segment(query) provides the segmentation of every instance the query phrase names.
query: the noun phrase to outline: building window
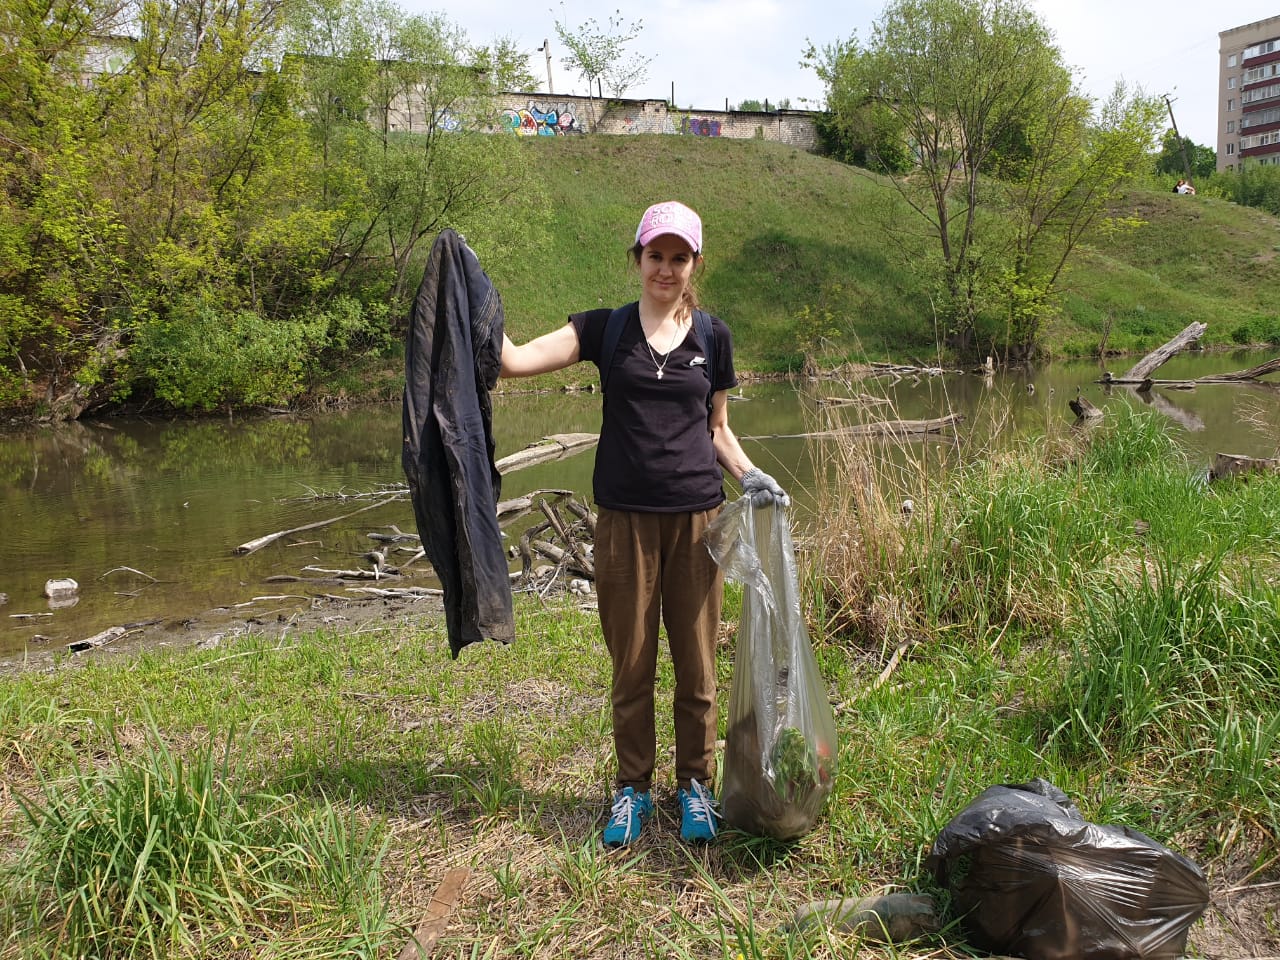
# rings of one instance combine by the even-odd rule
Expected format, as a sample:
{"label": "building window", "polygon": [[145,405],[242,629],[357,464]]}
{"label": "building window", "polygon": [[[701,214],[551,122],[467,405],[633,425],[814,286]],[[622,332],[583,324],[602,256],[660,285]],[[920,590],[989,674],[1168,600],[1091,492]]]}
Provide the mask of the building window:
{"label": "building window", "polygon": [[1228,89],[1235,89],[1237,82],[1237,77],[1233,75],[1233,76],[1228,77],[1227,85]]}
{"label": "building window", "polygon": [[1235,103],[1234,99],[1228,99],[1226,106],[1226,111],[1229,112],[1233,111]]}
{"label": "building window", "polygon": [[1226,153],[1229,155],[1233,155],[1235,152],[1235,144],[1231,142],[1226,144]]}
{"label": "building window", "polygon": [[1226,128],[1226,133],[1230,134],[1234,133],[1235,123],[1234,121],[1227,121]]}
{"label": "building window", "polygon": [[1243,51],[1242,58],[1246,60],[1271,53],[1275,51],[1280,40],[1272,39],[1248,48]]}
{"label": "building window", "polygon": [[1230,68],[1235,67],[1237,63],[1237,54],[1231,54],[1228,58],[1227,63],[1227,67]]}

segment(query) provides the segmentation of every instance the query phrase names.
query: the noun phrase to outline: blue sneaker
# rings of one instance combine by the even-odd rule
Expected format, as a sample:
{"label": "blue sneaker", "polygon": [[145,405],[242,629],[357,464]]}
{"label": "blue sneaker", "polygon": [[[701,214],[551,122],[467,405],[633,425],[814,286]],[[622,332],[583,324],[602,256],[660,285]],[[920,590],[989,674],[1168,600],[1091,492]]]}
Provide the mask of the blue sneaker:
{"label": "blue sneaker", "polygon": [[603,834],[602,843],[608,847],[622,847],[634,842],[638,837],[644,824],[654,811],[650,792],[636,792],[633,787],[627,786],[614,794],[610,817]]}
{"label": "blue sneaker", "polygon": [[686,842],[706,842],[712,840],[718,832],[716,821],[720,815],[716,809],[717,803],[714,796],[709,789],[695,779],[692,779],[688,790],[680,789],[678,794],[681,811],[681,839]]}

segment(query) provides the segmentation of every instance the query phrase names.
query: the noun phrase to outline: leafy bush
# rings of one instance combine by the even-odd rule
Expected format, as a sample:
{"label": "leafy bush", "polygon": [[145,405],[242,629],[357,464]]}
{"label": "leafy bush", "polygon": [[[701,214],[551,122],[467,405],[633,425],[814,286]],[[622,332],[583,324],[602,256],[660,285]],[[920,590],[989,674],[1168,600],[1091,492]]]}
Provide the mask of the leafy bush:
{"label": "leafy bush", "polygon": [[228,311],[202,301],[178,305],[167,317],[148,323],[138,331],[131,357],[138,379],[150,384],[154,396],[180,410],[211,410],[219,406],[287,403],[302,392],[307,364],[327,339],[327,318],[320,317],[309,320],[271,320],[249,310]]}
{"label": "leafy bush", "polygon": [[1242,321],[1232,328],[1230,335],[1232,342],[1243,345],[1266,344],[1280,343],[1280,316],[1265,317],[1255,316]]}
{"label": "leafy bush", "polygon": [[1280,217],[1280,167],[1272,165],[1250,165],[1239,171],[1227,171],[1212,177],[1211,186],[1227,198],[1240,204],[1261,209]]}

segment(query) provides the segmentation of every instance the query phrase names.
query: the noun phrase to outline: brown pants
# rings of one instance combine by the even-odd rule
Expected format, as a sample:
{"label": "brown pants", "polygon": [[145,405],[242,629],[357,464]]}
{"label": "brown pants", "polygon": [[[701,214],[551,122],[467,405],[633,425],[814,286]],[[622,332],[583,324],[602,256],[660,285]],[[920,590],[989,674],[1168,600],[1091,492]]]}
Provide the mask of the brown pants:
{"label": "brown pants", "polygon": [[686,788],[691,777],[710,784],[714,773],[714,748],[716,736],[716,692],[715,651],[722,601],[722,574],[700,538],[718,510],[668,514],[616,511],[601,507],[598,512],[594,557],[601,626],[613,666],[612,705],[618,789],[629,785],[640,791],[649,791],[656,762],[655,689],[660,615],[666,630],[676,678],[673,707],[676,744],[676,775],[678,784]]}

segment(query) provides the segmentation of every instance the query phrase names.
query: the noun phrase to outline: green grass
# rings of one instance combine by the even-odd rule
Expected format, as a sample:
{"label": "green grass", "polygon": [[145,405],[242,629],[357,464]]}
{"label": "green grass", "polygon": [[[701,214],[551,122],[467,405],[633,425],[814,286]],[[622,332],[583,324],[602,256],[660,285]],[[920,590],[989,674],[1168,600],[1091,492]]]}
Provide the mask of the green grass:
{"label": "green grass", "polygon": [[[530,138],[526,145],[553,207],[547,232],[525,256],[485,264],[505,299],[509,332],[519,341],[555,327],[572,311],[625,302],[636,295],[637,281],[624,256],[640,212],[653,201],[674,196],[698,208],[705,222],[707,268],[700,284],[705,304],[731,323],[739,369],[762,372],[798,369],[808,353],[825,365],[848,360],[932,357],[938,341],[922,254],[934,246],[921,237],[918,221],[884,180],[863,171],[772,142],[637,135],[633,137]],[[1045,326],[1045,351],[1049,356],[1093,355],[1101,348],[1132,352],[1152,349],[1194,320],[1209,323],[1206,343],[1252,342],[1280,331],[1280,311],[1269,306],[1270,292],[1280,284],[1275,217],[1218,199],[1175,197],[1162,191],[1134,189],[1116,206],[1115,215],[1136,216],[1144,225],[1084,244],[1061,283],[1063,312]]]}
{"label": "green grass", "polygon": [[[444,873],[461,865],[473,871],[437,949],[446,957],[960,957],[966,949],[955,928],[919,945],[874,946],[838,929],[791,930],[792,912],[805,902],[903,889],[937,893],[923,867],[931,843],[950,818],[987,786],[1044,777],[1066,791],[1091,821],[1136,827],[1203,865],[1221,903],[1255,887],[1260,896],[1234,940],[1203,926],[1191,935],[1198,956],[1278,951],[1275,847],[1280,829],[1274,786],[1280,761],[1280,558],[1271,536],[1280,524],[1280,475],[1207,483],[1187,472],[1154,417],[1118,414],[1093,431],[1040,438],[1003,451],[971,451],[944,473],[886,471],[870,446],[846,447],[821,502],[823,522],[798,532],[811,637],[837,718],[841,760],[832,797],[815,831],[793,845],[731,834],[706,850],[680,844],[671,764],[670,663],[659,668],[657,816],[636,847],[607,853],[598,844],[613,767],[607,694],[610,672],[594,614],[567,598],[519,597],[517,643],[471,647],[451,661],[442,625],[427,616],[374,632],[316,633],[274,642],[252,636],[215,650],[68,661],[55,671],[0,680],[0,957],[392,956],[423,916]],[[732,630],[718,656],[722,718],[727,717]],[[731,585],[724,615],[731,628],[741,609],[741,590]],[[905,488],[917,503],[908,521],[898,507]]]}

